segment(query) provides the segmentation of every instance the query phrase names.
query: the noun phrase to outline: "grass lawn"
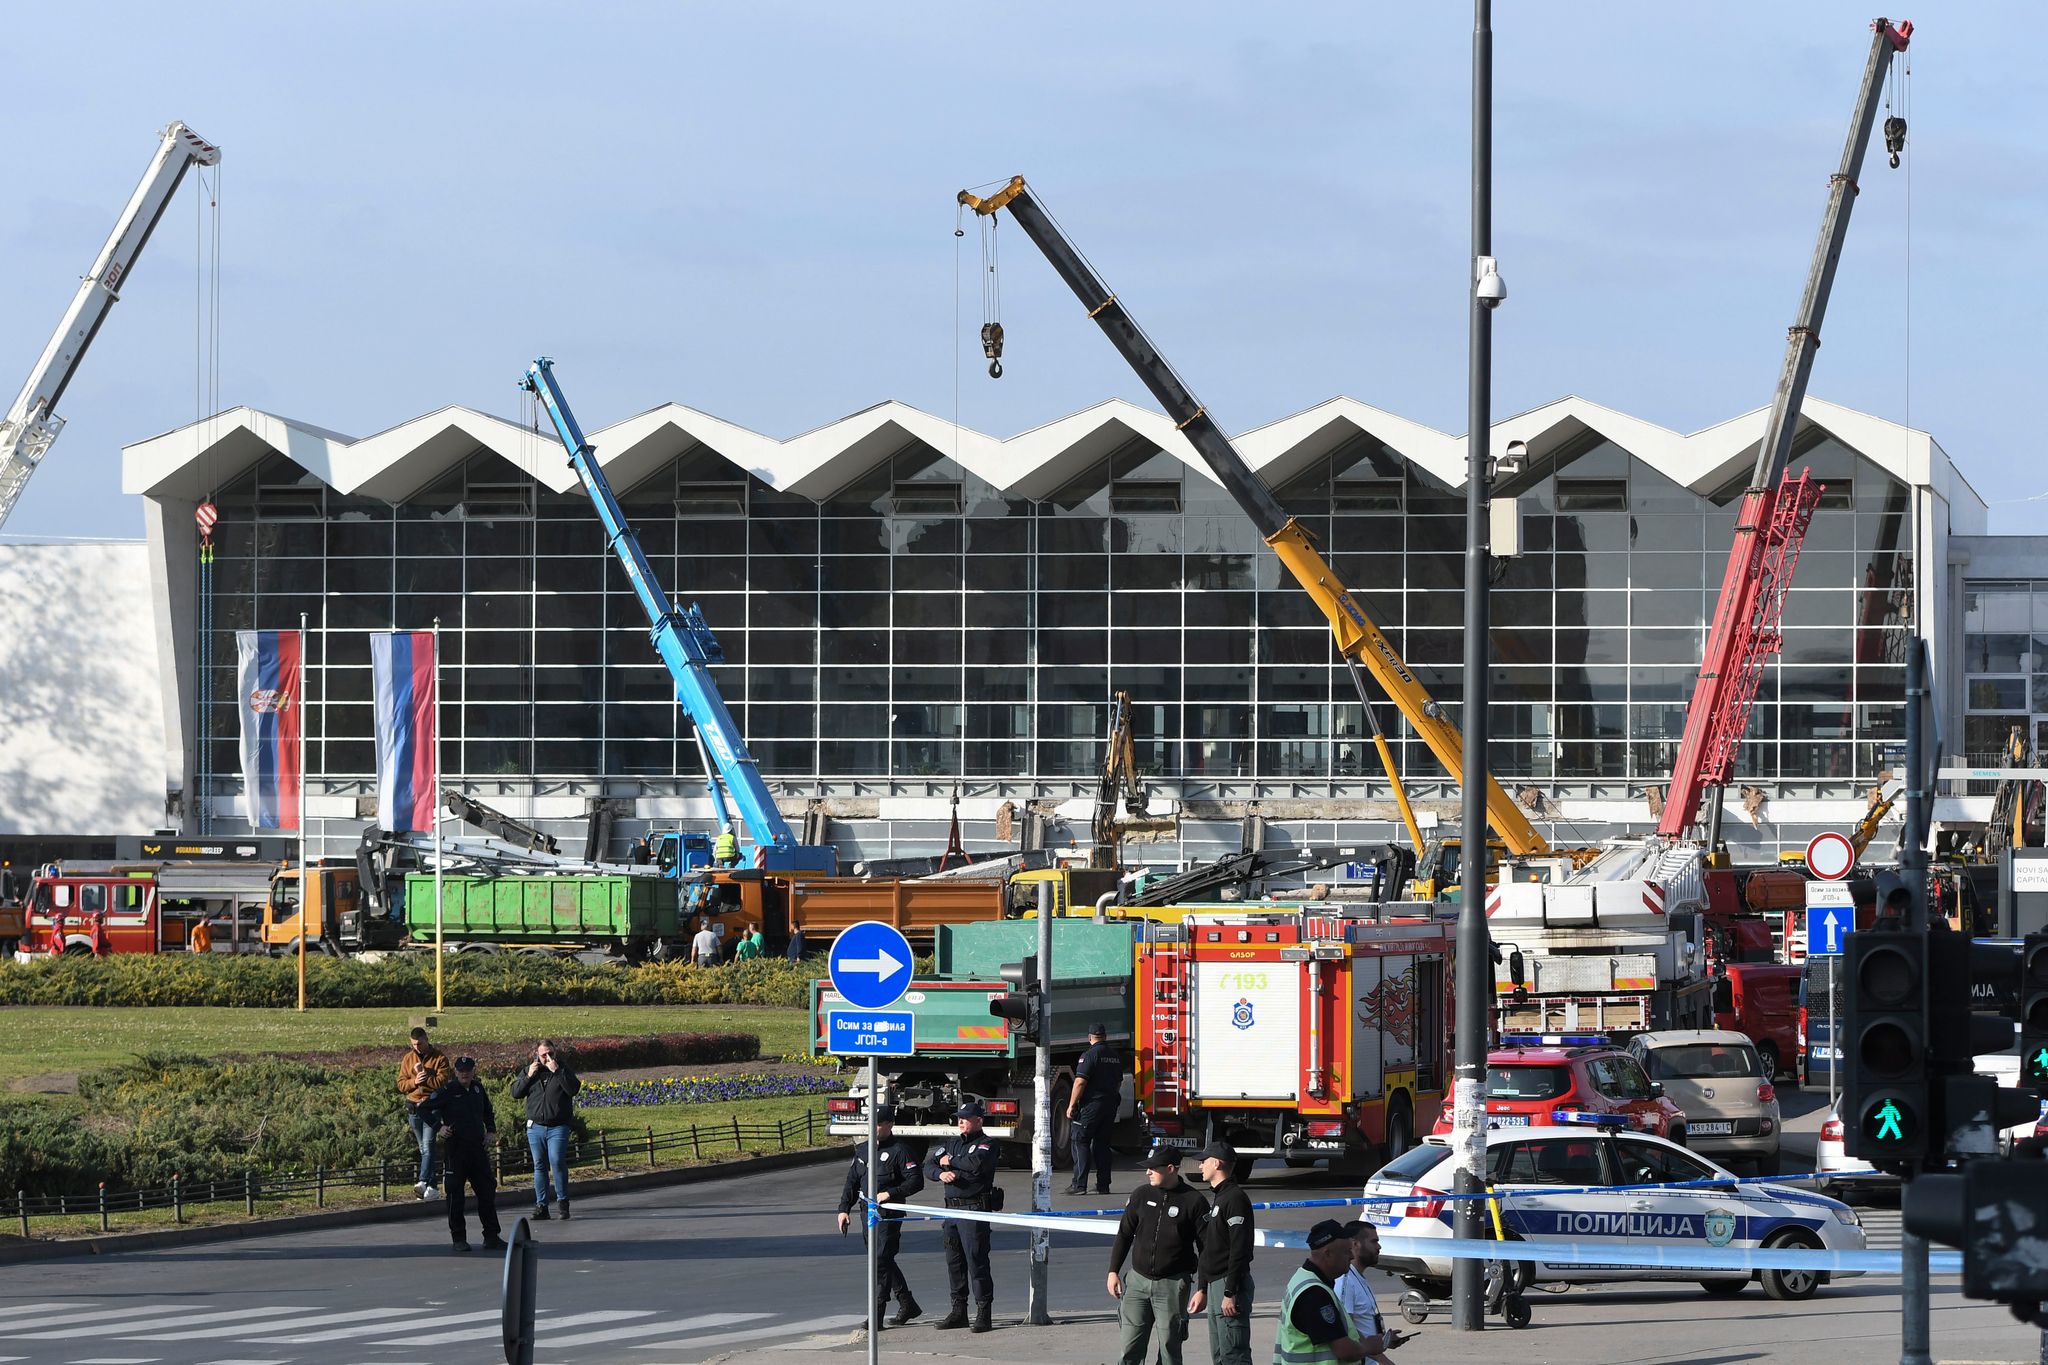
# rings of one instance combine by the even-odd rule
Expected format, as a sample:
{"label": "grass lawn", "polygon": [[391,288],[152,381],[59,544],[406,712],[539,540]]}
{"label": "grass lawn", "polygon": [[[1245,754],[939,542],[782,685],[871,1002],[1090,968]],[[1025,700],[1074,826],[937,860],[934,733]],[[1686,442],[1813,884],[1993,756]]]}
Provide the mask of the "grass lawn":
{"label": "grass lawn", "polygon": [[[423,1011],[405,1008],[323,1009],[302,1012],[216,1007],[0,1007],[0,1027],[11,1044],[0,1056],[0,1081],[48,1073],[90,1070],[157,1048],[204,1054],[322,1051],[388,1043],[395,1062],[406,1041],[410,1019]],[[792,1007],[712,1006],[467,1007],[441,1011],[434,1041],[445,1050],[459,1051],[465,1040],[516,1041],[545,1036],[565,1037],[684,1032],[741,1031],[758,1035],[766,1058],[801,1052],[808,1046],[806,1012]]]}

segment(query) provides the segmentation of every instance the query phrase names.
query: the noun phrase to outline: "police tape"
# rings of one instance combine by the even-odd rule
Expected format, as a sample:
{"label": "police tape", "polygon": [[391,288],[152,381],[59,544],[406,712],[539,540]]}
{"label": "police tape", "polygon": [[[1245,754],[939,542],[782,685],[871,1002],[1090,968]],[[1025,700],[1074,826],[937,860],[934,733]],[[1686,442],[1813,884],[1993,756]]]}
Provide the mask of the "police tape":
{"label": "police tape", "polygon": [[[1536,1279],[1543,1279],[1541,1268],[1549,1266],[1717,1274],[1771,1270],[1823,1271],[1844,1274],[1895,1275],[1901,1273],[1901,1254],[1896,1251],[1840,1251],[1798,1247],[1742,1248],[1656,1241],[1632,1236],[1623,1241],[1498,1241],[1487,1239],[1426,1238],[1384,1233],[1380,1239],[1383,1255],[1409,1260],[1517,1260],[1537,1265]],[[1033,1230],[1079,1232],[1094,1236],[1116,1236],[1121,1218],[1033,1213],[998,1213],[906,1203],[890,1206],[908,1217],[974,1222]],[[1256,1245],[1285,1249],[1306,1249],[1306,1231],[1256,1230]],[[1933,1251],[1928,1261],[1931,1274],[1961,1275],[1963,1262],[1959,1252]],[[1358,1201],[1301,1201],[1319,1207],[1355,1207]],[[1589,1221],[1588,1232],[1601,1225]]]}
{"label": "police tape", "polygon": [[[1729,1190],[1745,1186],[1792,1185],[1829,1178],[1814,1173],[1784,1177],[1723,1177],[1681,1182],[1642,1183],[1629,1185],[1513,1187],[1463,1194],[1430,1191],[1426,1196],[1432,1203],[1495,1199],[1505,1203],[1519,1197],[1545,1197],[1616,1193]],[[1376,1204],[1410,1204],[1418,1201],[1418,1195],[1412,1191],[1383,1195],[1363,1194],[1353,1197],[1261,1202],[1250,1205],[1255,1211],[1352,1207]],[[1060,1218],[1121,1215],[1119,1209],[1085,1209],[1048,1212],[1045,1216]]]}

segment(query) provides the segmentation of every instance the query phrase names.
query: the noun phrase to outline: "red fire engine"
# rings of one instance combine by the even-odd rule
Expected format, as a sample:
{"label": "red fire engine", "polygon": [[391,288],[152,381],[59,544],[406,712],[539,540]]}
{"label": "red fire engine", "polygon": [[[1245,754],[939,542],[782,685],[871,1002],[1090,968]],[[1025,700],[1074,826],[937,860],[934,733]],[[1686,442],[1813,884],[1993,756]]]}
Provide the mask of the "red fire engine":
{"label": "red fire engine", "polygon": [[1367,920],[1305,911],[1189,916],[1173,939],[1139,944],[1136,955],[1136,1092],[1155,1139],[1163,1145],[1198,1147],[1215,1138],[1229,1140],[1246,1166],[1253,1157],[1276,1156],[1295,1166],[1321,1161],[1351,1165],[1398,1154],[1414,1143],[1419,1124],[1439,1111],[1450,1074],[1455,925],[1430,919]]}

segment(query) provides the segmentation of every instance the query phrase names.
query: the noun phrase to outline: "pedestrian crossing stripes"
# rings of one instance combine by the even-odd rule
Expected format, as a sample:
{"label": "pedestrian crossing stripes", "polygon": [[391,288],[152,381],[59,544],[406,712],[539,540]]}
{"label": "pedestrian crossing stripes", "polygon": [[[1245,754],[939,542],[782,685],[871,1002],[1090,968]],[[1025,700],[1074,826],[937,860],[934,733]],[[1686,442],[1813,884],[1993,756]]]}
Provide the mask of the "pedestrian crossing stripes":
{"label": "pedestrian crossing stripes", "polygon": [[[498,1309],[453,1313],[430,1307],[325,1308],[305,1305],[227,1306],[215,1300],[113,1305],[103,1302],[52,1300],[0,1307],[0,1346],[60,1341],[114,1347],[128,1343],[234,1343],[270,1349],[275,1355],[209,1359],[201,1365],[295,1365],[310,1358],[334,1361],[344,1351],[368,1354],[417,1350],[434,1357],[444,1348],[495,1341],[503,1330]],[[715,1348],[845,1331],[865,1322],[859,1313],[795,1319],[760,1310],[672,1314],[650,1309],[542,1310],[535,1325],[542,1352],[571,1353],[631,1350],[664,1353],[666,1360],[646,1360],[646,1365],[703,1358]],[[150,1355],[77,1357],[65,1354],[64,1365],[153,1365],[160,1357]],[[45,1357],[0,1353],[0,1365]],[[283,1348],[314,1348],[306,1354]]]}

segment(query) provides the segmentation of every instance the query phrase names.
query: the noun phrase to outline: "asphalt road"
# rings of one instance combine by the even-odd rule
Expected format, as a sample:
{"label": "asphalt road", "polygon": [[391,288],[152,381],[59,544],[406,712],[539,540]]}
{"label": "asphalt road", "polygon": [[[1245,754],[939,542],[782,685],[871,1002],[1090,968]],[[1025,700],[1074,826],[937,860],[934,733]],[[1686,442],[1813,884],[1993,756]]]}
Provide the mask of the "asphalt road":
{"label": "asphalt road", "polygon": [[[71,1365],[408,1365],[499,1361],[500,1257],[451,1255],[443,1221],[435,1220],[11,1267],[0,1282],[0,1360]],[[541,1365],[628,1361],[648,1365],[727,1358],[793,1365],[792,1350],[846,1351],[862,1310],[860,1239],[832,1230],[842,1168],[836,1165],[577,1201],[574,1222],[538,1224]],[[1438,1318],[1402,1356],[1404,1365],[1446,1360],[1531,1361],[1872,1362],[1896,1357],[1897,1281],[1869,1277],[1829,1287],[1807,1304],[1771,1304],[1754,1287],[1733,1299],[1712,1299],[1690,1286],[1602,1288],[1532,1296],[1536,1326],[1511,1336],[1455,1334]],[[884,1334],[884,1354],[940,1354],[981,1361],[1098,1362],[1114,1353],[1116,1325],[1103,1285],[1107,1249],[1098,1237],[1056,1237],[1051,1279],[1057,1327],[1021,1327],[1026,1302],[1024,1234],[996,1232],[997,1332],[981,1336],[932,1329],[949,1296],[937,1229],[924,1225],[907,1232],[904,1265],[928,1313],[922,1322]],[[1937,1284],[1934,1321],[1937,1360],[2035,1361],[2039,1340],[1994,1308],[1972,1304]],[[1271,1350],[1273,1306],[1294,1258],[1268,1251],[1261,1262],[1254,1346],[1260,1360]],[[1315,1171],[1257,1177],[1255,1198],[1304,1198],[1353,1192]],[[1897,1245],[1896,1209],[1865,1210],[1873,1245]],[[1316,1210],[1267,1213],[1265,1227],[1307,1227]],[[1010,1208],[1028,1206],[1028,1174],[1007,1174]],[[1198,1328],[1187,1352],[1191,1363],[1205,1360],[1206,1338]],[[1380,1297],[1390,1310],[1401,1288],[1385,1279]],[[521,1190],[504,1202],[509,1217],[526,1207]],[[1118,1172],[1117,1189],[1128,1192],[1138,1173]],[[1058,1207],[1090,1207],[1096,1201],[1059,1198]]]}

